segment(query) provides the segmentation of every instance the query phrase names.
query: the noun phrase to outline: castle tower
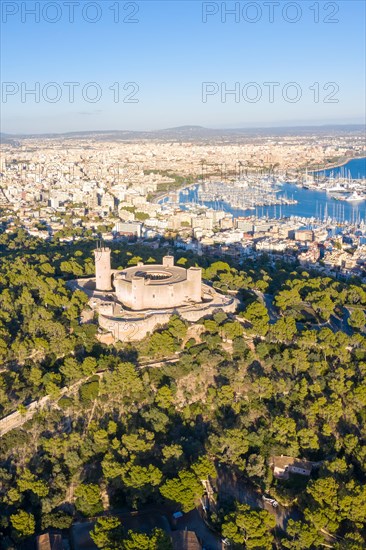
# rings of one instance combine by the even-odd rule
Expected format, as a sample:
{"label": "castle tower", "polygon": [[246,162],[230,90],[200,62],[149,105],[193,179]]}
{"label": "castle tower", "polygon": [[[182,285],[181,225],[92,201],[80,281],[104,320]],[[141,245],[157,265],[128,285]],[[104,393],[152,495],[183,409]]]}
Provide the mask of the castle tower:
{"label": "castle tower", "polygon": [[111,252],[110,248],[102,247],[94,250],[95,260],[96,286],[96,290],[103,291],[112,291],[111,268],[111,262],[110,258]]}
{"label": "castle tower", "polygon": [[135,310],[144,309],[144,291],[145,281],[144,277],[139,276],[135,274],[132,278],[132,301],[133,299],[132,309]]}
{"label": "castle tower", "polygon": [[166,255],[168,256],[164,256],[163,259],[162,265],[167,268],[175,266],[174,265],[174,256]]}
{"label": "castle tower", "polygon": [[189,296],[190,299],[195,302],[201,302],[202,298],[201,297],[202,275],[202,271],[201,268],[195,267],[190,267],[187,271],[187,281]]}

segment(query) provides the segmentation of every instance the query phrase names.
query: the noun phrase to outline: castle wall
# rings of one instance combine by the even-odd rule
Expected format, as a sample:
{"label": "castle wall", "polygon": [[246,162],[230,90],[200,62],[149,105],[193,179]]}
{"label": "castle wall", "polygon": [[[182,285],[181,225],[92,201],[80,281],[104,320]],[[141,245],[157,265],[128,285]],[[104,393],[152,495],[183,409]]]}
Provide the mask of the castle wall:
{"label": "castle wall", "polygon": [[143,317],[116,319],[99,314],[99,325],[104,329],[112,333],[116,340],[125,341],[137,341],[141,340],[154,331],[158,326],[167,324],[173,314],[177,314],[182,318],[190,322],[196,322],[206,315],[211,315],[217,311],[222,310],[227,313],[234,313],[238,305],[238,300],[232,297],[221,301],[217,300],[209,304],[203,304],[190,308],[186,307],[177,309],[169,312],[157,312]]}
{"label": "castle wall", "polygon": [[162,284],[153,284],[147,279],[140,277],[133,277],[131,281],[120,279],[115,279],[114,284],[118,300],[122,302],[125,306],[133,310],[154,309],[160,309],[177,307],[190,302],[201,302],[201,278],[202,276],[200,268],[191,268],[187,270],[187,279],[179,282]]}

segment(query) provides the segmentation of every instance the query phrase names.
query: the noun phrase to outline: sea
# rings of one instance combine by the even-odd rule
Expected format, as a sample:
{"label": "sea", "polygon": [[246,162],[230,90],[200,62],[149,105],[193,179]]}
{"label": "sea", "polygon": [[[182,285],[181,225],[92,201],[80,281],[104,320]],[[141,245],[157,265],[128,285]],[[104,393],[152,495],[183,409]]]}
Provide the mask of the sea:
{"label": "sea", "polygon": [[366,176],[366,158],[358,158],[350,161],[346,164],[342,166],[336,168],[332,168],[324,171],[314,172],[322,176],[330,177],[332,176],[336,177],[340,176],[351,177],[351,179],[364,179]]}
{"label": "sea", "polygon": [[[256,207],[255,210],[235,208],[223,201],[199,201],[198,194],[199,185],[189,188],[188,194],[180,192],[179,197],[179,203],[182,208],[186,207],[188,203],[199,203],[211,208],[231,213],[235,217],[243,217],[250,216],[274,218],[295,217],[313,218],[319,220],[331,218],[339,223],[344,222],[358,223],[362,221],[366,222],[366,201],[354,203],[336,200],[323,191],[303,188],[294,184],[284,183],[279,189],[278,193],[282,196],[286,195],[290,199],[295,199],[298,204]],[[334,176],[349,176],[353,179],[366,179],[366,157],[352,160],[343,166],[319,172],[319,175]]]}

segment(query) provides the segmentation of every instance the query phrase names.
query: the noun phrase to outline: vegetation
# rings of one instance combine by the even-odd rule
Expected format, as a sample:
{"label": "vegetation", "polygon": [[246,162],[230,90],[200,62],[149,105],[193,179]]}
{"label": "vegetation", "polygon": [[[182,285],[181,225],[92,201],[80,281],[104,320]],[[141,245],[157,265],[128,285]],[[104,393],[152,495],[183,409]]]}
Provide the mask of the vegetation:
{"label": "vegetation", "polygon": [[169,537],[160,529],[154,529],[150,536],[144,533],[140,533],[130,530],[126,531],[117,517],[102,517],[98,519],[91,536],[98,548],[108,550],[116,549],[131,550],[172,550],[172,544]]}
{"label": "vegetation", "polygon": [[201,178],[193,175],[186,176],[182,176],[173,172],[169,170],[145,170],[144,173],[145,175],[154,174],[162,176],[164,178],[169,178],[170,181],[164,182],[158,182],[156,192],[148,195],[148,200],[152,201],[153,199],[158,197],[161,193],[165,193],[177,190],[185,185],[189,185]]}
{"label": "vegetation", "polygon": [[[68,529],[74,519],[99,516],[91,535],[98,548],[170,550],[170,539],[158,528],[148,534],[128,529],[115,510],[180,509],[185,513],[200,505],[208,479],[215,489],[206,521],[237,548],[269,548],[312,549],[323,548],[362,550],[366,544],[366,389],[365,286],[356,281],[346,283],[264,261],[238,266],[186,254],[179,262],[187,267],[201,261],[205,278],[222,292],[237,292],[241,300],[240,312],[234,317],[221,312],[199,321],[193,329],[177,317],[135,346],[120,343],[109,347],[99,343],[96,324],[80,324],[80,315],[87,301],[83,293],[68,290],[67,278],[92,275],[91,242],[48,247],[20,232],[0,235],[0,417],[18,410],[25,418],[28,403],[49,395],[49,406],[37,412],[18,429],[5,433],[0,440],[0,547],[10,549],[46,529]],[[274,514],[249,506],[237,496],[247,490],[259,497],[265,490],[295,513],[285,531],[276,526]],[[269,457],[283,454],[315,462],[311,478],[274,479]],[[151,251],[150,247],[121,245],[113,248],[112,258],[116,269],[142,260],[159,261],[165,251]],[[161,368],[148,368],[149,360],[162,359]],[[110,516],[101,515],[109,505]],[[176,357],[174,364],[163,360]]]}

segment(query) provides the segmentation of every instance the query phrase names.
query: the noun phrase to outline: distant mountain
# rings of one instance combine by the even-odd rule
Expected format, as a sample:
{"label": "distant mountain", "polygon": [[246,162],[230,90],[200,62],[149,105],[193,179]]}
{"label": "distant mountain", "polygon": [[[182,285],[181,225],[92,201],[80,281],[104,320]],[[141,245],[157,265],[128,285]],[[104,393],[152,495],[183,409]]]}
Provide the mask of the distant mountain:
{"label": "distant mountain", "polygon": [[329,135],[351,133],[364,133],[365,129],[364,125],[336,125],[257,128],[249,128],[217,129],[186,125],[178,127],[157,130],[147,131],[113,130],[97,131],[84,131],[61,133],[35,134],[21,134],[17,135],[5,134],[0,134],[0,142],[5,143],[12,143],[16,144],[17,140],[30,139],[84,139],[102,141],[124,141],[147,140],[178,141],[222,141],[229,142],[244,141],[249,138],[270,136]]}
{"label": "distant mountain", "polygon": [[18,136],[2,133],[0,133],[0,144],[12,144],[12,145],[16,146],[20,145]]}

